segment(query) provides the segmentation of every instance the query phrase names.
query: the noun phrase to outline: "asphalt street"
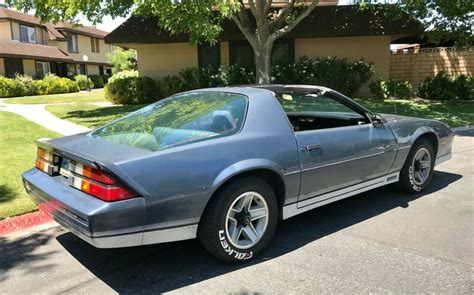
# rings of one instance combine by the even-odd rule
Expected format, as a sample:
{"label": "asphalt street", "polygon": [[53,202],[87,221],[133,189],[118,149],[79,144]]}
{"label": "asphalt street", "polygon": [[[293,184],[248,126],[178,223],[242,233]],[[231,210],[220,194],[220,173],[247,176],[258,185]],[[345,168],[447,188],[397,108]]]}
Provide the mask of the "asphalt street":
{"label": "asphalt street", "polygon": [[407,195],[400,193],[393,187],[385,187],[325,206],[280,223],[271,246],[264,254],[254,261],[239,265],[224,264],[209,256],[196,240],[133,248],[106,250],[96,249],[59,227],[0,239],[0,293],[86,293],[93,294],[174,292],[183,293],[317,293],[325,292],[344,293],[388,292],[401,293],[411,292],[440,293],[474,293],[474,130],[459,133],[455,139],[452,159],[438,166],[429,188],[421,194]]}

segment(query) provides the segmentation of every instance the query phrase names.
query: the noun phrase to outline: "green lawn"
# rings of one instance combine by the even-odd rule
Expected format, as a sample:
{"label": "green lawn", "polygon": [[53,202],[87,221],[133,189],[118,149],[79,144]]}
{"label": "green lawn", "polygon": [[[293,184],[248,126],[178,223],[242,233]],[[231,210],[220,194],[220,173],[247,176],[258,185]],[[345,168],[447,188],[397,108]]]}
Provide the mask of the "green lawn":
{"label": "green lawn", "polygon": [[29,121],[18,115],[3,111],[0,111],[0,149],[1,153],[0,160],[0,220],[9,217],[36,210],[36,207],[33,202],[29,200],[24,190],[21,179],[21,173],[34,166],[36,155],[36,145],[32,142],[38,138],[53,138],[61,135],[43,128]]}
{"label": "green lawn", "polygon": [[448,124],[452,127],[455,127],[469,125],[474,125],[474,101],[433,101],[429,103],[418,103],[408,100],[388,100],[384,101],[376,100],[357,99],[358,102],[374,112],[379,113],[385,113],[416,117],[439,120]]}
{"label": "green lawn", "polygon": [[96,128],[105,124],[106,123],[121,117],[144,106],[145,105],[126,106],[122,106],[100,107],[89,104],[72,104],[70,105],[54,105],[46,106],[46,110],[50,112],[59,118],[69,120],[75,123],[91,128]]}
{"label": "green lawn", "polygon": [[66,103],[74,103],[101,102],[105,102],[104,94],[104,90],[94,90],[88,93],[86,92],[45,95],[33,96],[17,97],[7,99],[3,102],[11,104],[43,104]]}

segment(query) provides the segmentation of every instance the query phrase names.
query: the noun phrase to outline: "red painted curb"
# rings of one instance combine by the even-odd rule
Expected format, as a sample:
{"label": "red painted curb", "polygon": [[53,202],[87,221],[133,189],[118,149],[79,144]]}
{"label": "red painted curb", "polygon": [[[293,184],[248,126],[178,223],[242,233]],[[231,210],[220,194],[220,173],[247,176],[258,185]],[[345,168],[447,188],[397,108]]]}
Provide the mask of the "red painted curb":
{"label": "red painted curb", "polygon": [[0,237],[4,236],[15,231],[25,229],[52,221],[51,217],[42,211],[38,211],[29,213],[22,215],[9,218],[0,221]]}

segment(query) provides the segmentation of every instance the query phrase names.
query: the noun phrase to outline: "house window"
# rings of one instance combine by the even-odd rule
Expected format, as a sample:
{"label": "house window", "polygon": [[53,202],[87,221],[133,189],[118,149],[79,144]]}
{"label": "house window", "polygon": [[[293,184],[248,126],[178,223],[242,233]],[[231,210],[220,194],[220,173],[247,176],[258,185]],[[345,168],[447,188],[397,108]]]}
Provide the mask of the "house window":
{"label": "house window", "polygon": [[44,62],[36,61],[36,74],[37,78],[42,78],[46,75],[50,73],[51,73],[51,69],[50,64],[49,62]]}
{"label": "house window", "polygon": [[99,53],[100,51],[100,46],[99,44],[100,40],[101,39],[92,37],[90,38],[91,42],[91,52]]}
{"label": "house window", "polygon": [[198,62],[199,68],[206,68],[210,66],[215,69],[217,69],[220,65],[220,43],[218,43],[212,46],[208,43],[204,43],[198,46]]}
{"label": "house window", "polygon": [[247,68],[253,68],[255,67],[253,50],[250,44],[246,41],[234,41],[229,43],[229,53],[230,63],[238,65]]}
{"label": "house window", "polygon": [[74,34],[67,34],[67,38],[68,52],[74,53],[78,53],[79,52],[78,45],[78,36]]}
{"label": "house window", "polygon": [[36,43],[36,32],[34,27],[24,26],[26,25],[20,25],[20,40],[21,42],[30,43]]}
{"label": "house window", "polygon": [[68,77],[72,77],[76,75],[77,75],[77,69],[75,64],[68,64],[67,67],[67,75]]}
{"label": "house window", "polygon": [[[254,68],[255,66],[254,55],[253,50],[250,44],[246,41],[233,41],[235,42],[230,42],[229,46],[230,64],[236,64],[248,68]],[[272,51],[271,62],[272,65],[285,65],[294,62],[294,39],[282,39],[275,41]]]}
{"label": "house window", "polygon": [[85,75],[86,75],[86,65],[84,64],[80,64],[80,74]]}
{"label": "house window", "polygon": [[294,39],[282,39],[275,41],[272,51],[271,64],[274,65],[286,65],[294,62],[295,57],[294,50]]}

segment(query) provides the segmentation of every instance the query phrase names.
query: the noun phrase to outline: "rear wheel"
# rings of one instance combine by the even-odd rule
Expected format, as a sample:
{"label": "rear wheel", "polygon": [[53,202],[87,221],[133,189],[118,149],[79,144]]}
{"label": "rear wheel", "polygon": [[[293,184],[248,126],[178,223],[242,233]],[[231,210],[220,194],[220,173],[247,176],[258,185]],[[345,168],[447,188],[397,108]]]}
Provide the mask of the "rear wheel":
{"label": "rear wheel", "polygon": [[271,187],[264,180],[254,177],[246,177],[237,180],[224,187],[212,199],[200,223],[198,234],[200,241],[209,253],[226,262],[240,262],[255,257],[269,244],[276,228],[278,215],[278,208],[275,195]]}
{"label": "rear wheel", "polygon": [[409,154],[400,174],[400,179],[399,184],[401,188],[409,193],[416,193],[420,192],[426,188],[431,180],[433,174],[435,159],[435,154],[433,146],[429,140],[422,138],[415,142]]}

